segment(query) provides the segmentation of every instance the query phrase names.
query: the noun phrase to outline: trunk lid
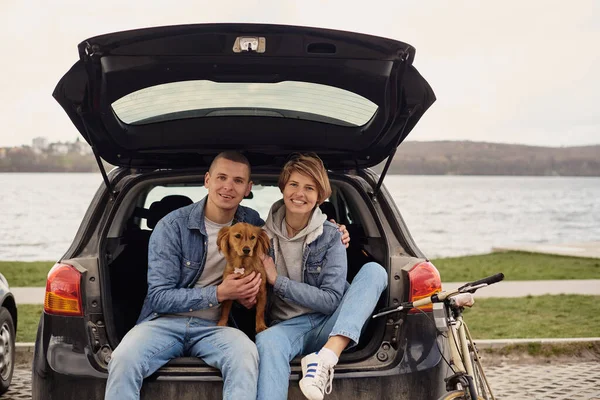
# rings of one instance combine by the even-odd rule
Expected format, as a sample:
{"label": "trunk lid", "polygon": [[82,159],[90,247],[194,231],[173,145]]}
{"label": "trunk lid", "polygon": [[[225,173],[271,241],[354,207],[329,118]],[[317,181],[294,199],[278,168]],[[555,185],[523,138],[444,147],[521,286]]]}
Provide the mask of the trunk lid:
{"label": "trunk lid", "polygon": [[416,49],[403,42],[361,34],[303,27],[255,24],[205,24],[151,28],[114,33],[86,39],[79,46],[79,59],[59,82],[53,94],[95,153],[113,165],[141,168],[178,168],[207,166],[217,152],[234,149],[243,152],[254,166],[281,166],[292,152],[316,151],[330,170],[370,167],[379,163],[394,152],[435,99],[433,91],[412,65]]}

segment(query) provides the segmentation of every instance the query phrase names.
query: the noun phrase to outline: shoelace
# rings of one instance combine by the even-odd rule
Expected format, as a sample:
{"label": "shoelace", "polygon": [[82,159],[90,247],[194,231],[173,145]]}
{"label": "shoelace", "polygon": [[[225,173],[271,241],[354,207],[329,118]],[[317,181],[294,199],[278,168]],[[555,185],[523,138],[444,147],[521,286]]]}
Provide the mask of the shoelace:
{"label": "shoelace", "polygon": [[317,366],[316,377],[317,382],[319,388],[324,387],[324,394],[330,394],[332,390],[332,382],[334,374],[334,368],[329,366],[325,366],[322,362],[319,362]]}
{"label": "shoelace", "polygon": [[334,374],[334,370],[333,367],[329,367],[328,373],[329,377],[327,384],[325,388],[325,392],[326,394],[330,394],[332,390],[332,382]]}

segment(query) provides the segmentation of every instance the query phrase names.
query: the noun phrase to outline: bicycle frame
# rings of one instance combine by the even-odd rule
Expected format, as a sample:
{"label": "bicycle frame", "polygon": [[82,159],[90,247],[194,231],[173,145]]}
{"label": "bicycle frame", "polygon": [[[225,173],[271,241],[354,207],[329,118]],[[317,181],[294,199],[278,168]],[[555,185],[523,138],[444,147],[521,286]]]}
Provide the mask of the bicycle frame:
{"label": "bicycle frame", "polygon": [[[448,390],[454,389],[467,390],[472,390],[467,387],[458,387],[459,382],[462,386],[474,384],[473,391],[486,400],[496,400],[484,371],[478,355],[478,352],[462,316],[462,307],[452,307],[445,302],[443,306],[448,311],[452,313],[446,317],[448,327],[447,332],[447,340],[450,352],[450,366],[453,370],[455,379],[448,382]],[[460,378],[466,376],[472,379],[466,382]],[[478,372],[475,371],[475,364],[477,364]]]}
{"label": "bicycle frame", "polygon": [[[469,354],[467,341],[466,340],[466,336],[462,314],[456,319],[450,322],[450,326],[448,332],[448,341],[450,348],[451,356],[450,363],[456,366],[459,371],[465,372],[473,377],[473,366],[469,357],[461,357],[465,354]],[[458,337],[458,344],[456,340]]]}

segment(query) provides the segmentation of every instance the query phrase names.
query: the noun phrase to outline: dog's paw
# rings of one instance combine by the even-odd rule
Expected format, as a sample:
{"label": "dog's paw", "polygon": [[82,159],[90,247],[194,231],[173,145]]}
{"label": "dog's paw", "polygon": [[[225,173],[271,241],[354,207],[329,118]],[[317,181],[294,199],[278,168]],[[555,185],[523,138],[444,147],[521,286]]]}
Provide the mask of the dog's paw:
{"label": "dog's paw", "polygon": [[262,323],[263,324],[256,324],[256,333],[259,333],[267,329],[267,328],[266,324]]}

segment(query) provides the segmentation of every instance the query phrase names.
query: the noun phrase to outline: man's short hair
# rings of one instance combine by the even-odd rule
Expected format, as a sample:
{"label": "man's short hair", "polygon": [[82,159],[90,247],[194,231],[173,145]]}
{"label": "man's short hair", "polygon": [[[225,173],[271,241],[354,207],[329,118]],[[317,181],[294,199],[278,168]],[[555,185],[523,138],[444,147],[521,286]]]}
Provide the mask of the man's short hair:
{"label": "man's short hair", "polygon": [[223,151],[216,156],[211,163],[209,169],[209,173],[212,173],[213,165],[220,159],[224,159],[235,162],[243,164],[247,166],[249,175],[250,178],[251,172],[251,167],[249,162],[247,158],[242,154],[236,151]]}

